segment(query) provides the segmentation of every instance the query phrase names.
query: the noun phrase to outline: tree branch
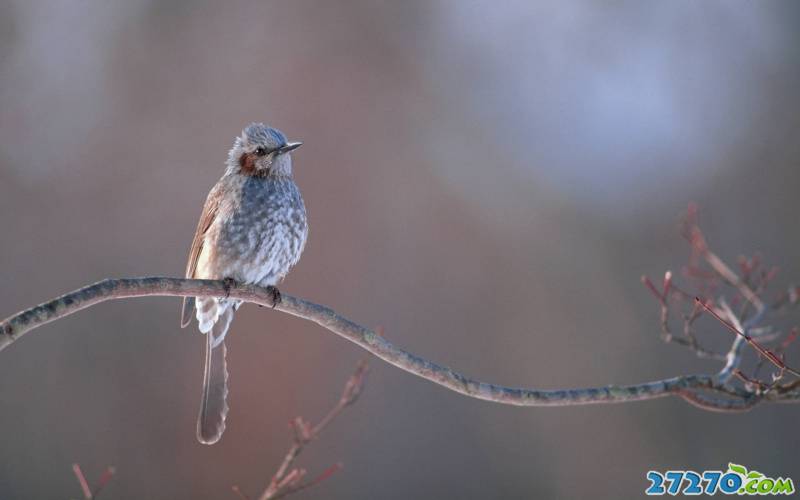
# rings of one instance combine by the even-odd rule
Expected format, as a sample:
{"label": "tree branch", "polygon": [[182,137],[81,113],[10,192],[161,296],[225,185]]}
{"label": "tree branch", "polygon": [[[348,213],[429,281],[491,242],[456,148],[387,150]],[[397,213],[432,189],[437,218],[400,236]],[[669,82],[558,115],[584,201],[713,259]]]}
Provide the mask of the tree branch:
{"label": "tree branch", "polygon": [[[704,408],[725,411],[749,409],[758,402],[771,401],[800,402],[800,390],[778,391],[759,394],[718,381],[714,375],[689,375],[632,385],[614,385],[580,389],[542,390],[506,387],[475,380],[444,366],[440,365],[396,347],[379,334],[340,315],[328,307],[282,293],[282,300],[275,309],[313,322],[352,342],[381,359],[401,369],[466,396],[503,404],[519,406],[560,406],[638,401],[676,395]],[[223,281],[185,279],[165,277],[106,279],[13,315],[0,323],[0,351],[31,330],[107,300],[152,296],[230,297],[272,308],[272,296],[266,288],[250,285],[237,285],[227,290]],[[716,396],[699,396],[696,390],[707,390]]]}

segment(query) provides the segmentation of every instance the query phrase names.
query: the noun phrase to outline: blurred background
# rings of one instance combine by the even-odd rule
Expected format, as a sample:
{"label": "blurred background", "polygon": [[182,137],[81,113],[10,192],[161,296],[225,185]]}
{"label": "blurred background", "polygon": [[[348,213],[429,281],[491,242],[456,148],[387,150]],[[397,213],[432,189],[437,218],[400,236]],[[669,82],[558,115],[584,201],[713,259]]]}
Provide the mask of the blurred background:
{"label": "blurred background", "polygon": [[[796,2],[544,2],[376,1],[210,2],[135,0],[110,2],[2,0],[0,12],[0,317],[108,276],[181,275],[205,195],[219,177],[232,139],[251,121],[266,121],[306,145],[294,155],[296,178],[306,200],[312,232],[302,261],[281,286],[285,292],[323,303],[366,325],[381,325],[392,343],[483,380],[518,386],[552,388],[631,383],[720,368],[658,338],[658,310],[638,278],[680,268],[689,252],[676,227],[688,201],[697,201],[710,244],[727,260],[758,251],[780,268],[779,284],[800,279],[797,197],[800,185],[800,9]],[[81,494],[69,465],[78,461],[92,480],[110,463],[119,471],[105,493],[119,499],[233,498],[231,484],[253,495],[265,486],[290,444],[287,422],[298,414],[315,421],[332,405],[363,351],[309,322],[245,305],[237,317],[228,341],[231,391],[228,429],[218,446],[202,446],[194,438],[200,393],[203,340],[194,329],[179,330],[179,299],[149,298],[103,304],[38,330],[0,355],[0,499],[77,498]],[[645,491],[647,469],[724,469],[729,461],[800,480],[796,451],[797,407],[766,405],[736,416],[703,412],[673,398],[623,405],[520,409],[467,399],[374,359],[364,395],[298,461],[313,474],[340,460],[346,469],[296,498],[633,498]],[[700,324],[708,342],[721,349],[730,339],[710,322]]]}

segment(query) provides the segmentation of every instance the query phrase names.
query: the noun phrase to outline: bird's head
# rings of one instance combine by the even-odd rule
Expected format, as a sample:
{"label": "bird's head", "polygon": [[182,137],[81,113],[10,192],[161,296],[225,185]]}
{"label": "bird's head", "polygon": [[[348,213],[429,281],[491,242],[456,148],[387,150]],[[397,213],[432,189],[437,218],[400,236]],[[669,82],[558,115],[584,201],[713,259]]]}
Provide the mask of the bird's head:
{"label": "bird's head", "polygon": [[262,123],[252,123],[243,130],[241,136],[237,137],[229,154],[228,163],[229,168],[244,175],[260,177],[275,176],[291,176],[291,158],[289,152],[298,148],[303,143],[299,142],[288,142],[283,133]]}

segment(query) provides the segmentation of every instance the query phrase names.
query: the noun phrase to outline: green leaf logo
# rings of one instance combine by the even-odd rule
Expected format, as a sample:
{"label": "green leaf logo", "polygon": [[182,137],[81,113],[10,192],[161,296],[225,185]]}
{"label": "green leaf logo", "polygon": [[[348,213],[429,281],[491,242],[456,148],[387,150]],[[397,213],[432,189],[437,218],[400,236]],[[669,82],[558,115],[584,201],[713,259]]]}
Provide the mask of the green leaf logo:
{"label": "green leaf logo", "polygon": [[729,470],[737,473],[743,476],[747,476],[748,473],[746,467],[737,464],[731,463],[729,463]]}

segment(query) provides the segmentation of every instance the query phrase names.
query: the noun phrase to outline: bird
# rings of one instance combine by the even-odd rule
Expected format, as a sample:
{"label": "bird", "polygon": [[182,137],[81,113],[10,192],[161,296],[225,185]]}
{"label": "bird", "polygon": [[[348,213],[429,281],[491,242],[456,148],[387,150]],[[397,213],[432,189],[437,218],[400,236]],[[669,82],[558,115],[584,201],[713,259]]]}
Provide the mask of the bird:
{"label": "bird", "polygon": [[[273,299],[273,307],[280,302],[280,293],[276,286],[299,260],[308,238],[308,227],[305,205],[299,189],[293,180],[291,152],[301,146],[302,142],[289,142],[283,132],[262,123],[251,123],[236,137],[227,157],[224,174],[208,193],[192,242],[185,274],[186,278],[223,280],[228,291],[234,284],[251,284],[267,287]],[[206,337],[202,398],[197,423],[197,439],[204,444],[215,444],[224,433],[227,408],[228,379],[225,339],[235,312],[242,301],[224,297],[184,297],[181,317],[181,327],[185,329],[196,318],[199,329]]]}

